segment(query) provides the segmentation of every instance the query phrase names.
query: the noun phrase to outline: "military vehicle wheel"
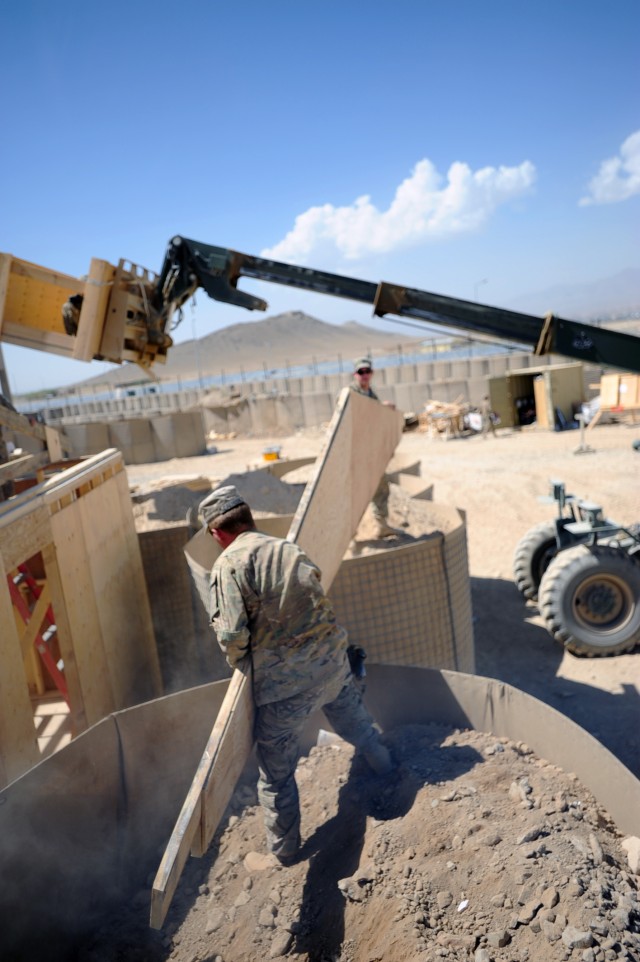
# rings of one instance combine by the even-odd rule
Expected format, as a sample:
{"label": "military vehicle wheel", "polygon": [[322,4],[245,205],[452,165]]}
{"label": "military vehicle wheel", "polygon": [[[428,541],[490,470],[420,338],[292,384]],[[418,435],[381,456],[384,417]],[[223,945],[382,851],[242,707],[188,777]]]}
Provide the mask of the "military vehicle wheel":
{"label": "military vehicle wheel", "polygon": [[536,599],[540,583],[543,575],[551,561],[557,555],[556,526],[554,522],[543,522],[530,530],[517,544],[514,559],[514,580],[519,591],[528,599]]}
{"label": "military vehicle wheel", "polygon": [[592,657],[622,653],[633,649],[640,641],[640,565],[623,549],[597,545],[593,546],[580,545],[561,552],[553,559],[543,576],[539,590],[539,609],[548,629],[554,638],[574,654]]}

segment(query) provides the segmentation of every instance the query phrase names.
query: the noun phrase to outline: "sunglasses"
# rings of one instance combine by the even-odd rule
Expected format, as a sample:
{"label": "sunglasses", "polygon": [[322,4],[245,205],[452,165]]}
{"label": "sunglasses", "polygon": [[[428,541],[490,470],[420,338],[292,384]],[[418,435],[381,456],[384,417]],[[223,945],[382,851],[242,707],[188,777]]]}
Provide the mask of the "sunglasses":
{"label": "sunglasses", "polygon": [[373,369],[369,368],[360,368],[355,372],[359,375],[371,374]]}

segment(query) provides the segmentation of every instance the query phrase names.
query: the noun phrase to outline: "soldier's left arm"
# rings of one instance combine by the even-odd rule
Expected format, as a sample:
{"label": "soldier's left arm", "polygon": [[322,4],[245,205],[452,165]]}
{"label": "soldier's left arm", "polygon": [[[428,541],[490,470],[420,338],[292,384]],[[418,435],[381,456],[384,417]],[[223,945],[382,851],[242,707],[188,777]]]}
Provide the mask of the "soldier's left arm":
{"label": "soldier's left arm", "polygon": [[243,596],[233,570],[225,567],[218,567],[213,571],[211,621],[221,648],[230,667],[242,669],[244,660],[250,655],[251,639],[248,623],[248,615]]}

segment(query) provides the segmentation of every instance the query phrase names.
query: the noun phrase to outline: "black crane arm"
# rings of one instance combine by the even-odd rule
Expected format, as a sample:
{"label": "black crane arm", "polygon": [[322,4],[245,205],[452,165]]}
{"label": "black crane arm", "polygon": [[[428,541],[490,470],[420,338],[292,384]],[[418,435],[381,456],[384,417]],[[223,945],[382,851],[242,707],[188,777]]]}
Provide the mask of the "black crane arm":
{"label": "black crane arm", "polygon": [[640,373],[640,337],[548,315],[540,317],[383,282],[375,283],[275,261],[191,240],[177,236],[170,241],[159,277],[155,302],[160,313],[167,318],[201,286],[211,298],[252,310],[266,310],[266,301],[236,288],[242,276],[371,304],[375,316],[390,314],[485,335],[497,339],[531,346],[536,354],[554,353],[588,362]]}

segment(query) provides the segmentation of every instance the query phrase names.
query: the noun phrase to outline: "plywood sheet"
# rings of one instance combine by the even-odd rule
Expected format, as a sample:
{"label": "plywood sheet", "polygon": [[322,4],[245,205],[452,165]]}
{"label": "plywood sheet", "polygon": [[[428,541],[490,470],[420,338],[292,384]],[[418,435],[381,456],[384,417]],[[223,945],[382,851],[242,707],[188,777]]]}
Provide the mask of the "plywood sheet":
{"label": "plywood sheet", "polygon": [[616,407],[619,402],[619,393],[620,375],[616,374],[610,374],[608,375],[603,375],[600,382],[600,388],[601,408],[607,408]]}
{"label": "plywood sheet", "polygon": [[64,665],[64,675],[69,697],[69,705],[71,720],[71,727],[74,734],[78,734],[90,726],[85,709],[81,680],[78,668],[72,632],[67,613],[55,546],[51,544],[43,549],[42,556],[55,619],[58,644]]}
{"label": "plywood sheet", "polygon": [[363,514],[376,489],[401,437],[403,422],[401,413],[392,408],[345,388],[341,392],[329,429],[327,441],[316,463],[316,469],[303,494],[287,537],[298,544],[321,570],[323,587],[328,590]]}

